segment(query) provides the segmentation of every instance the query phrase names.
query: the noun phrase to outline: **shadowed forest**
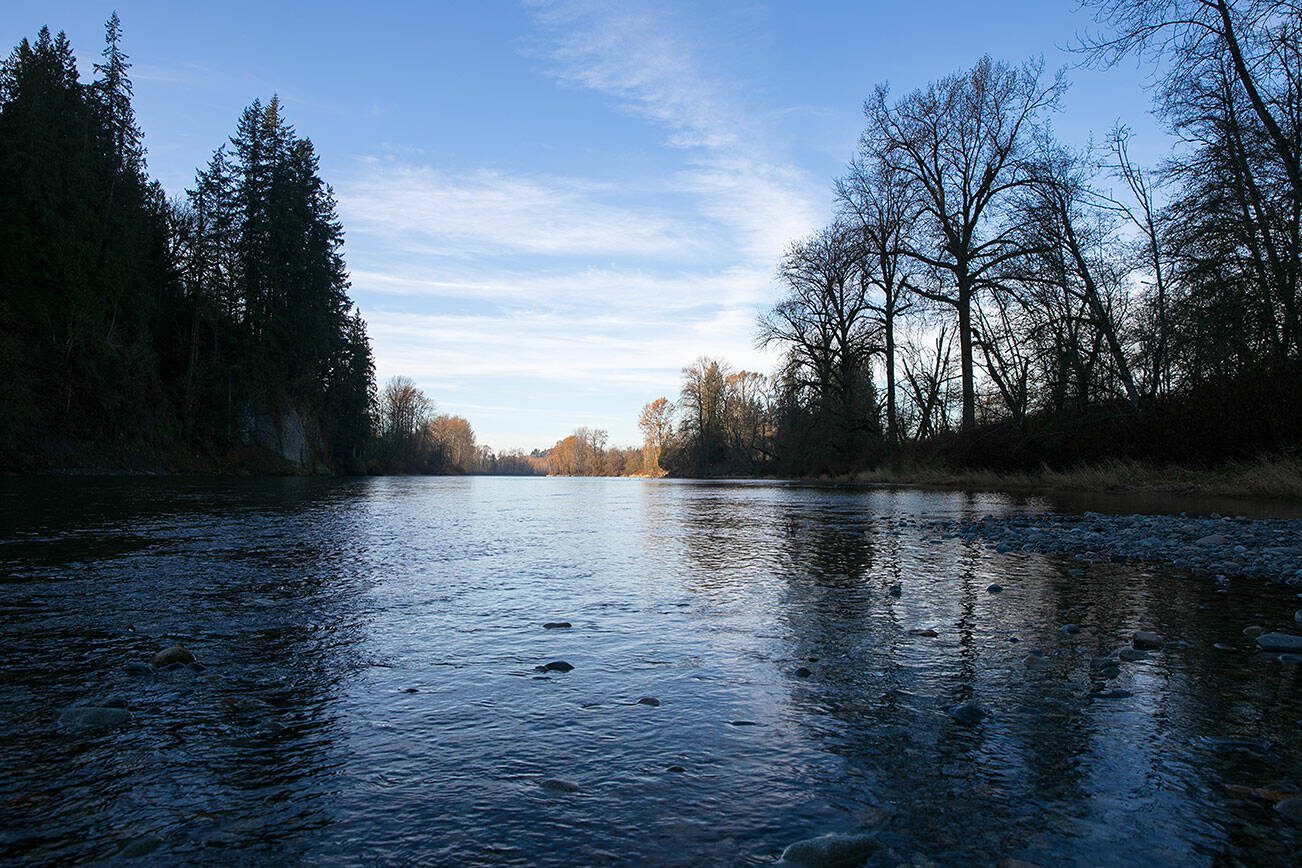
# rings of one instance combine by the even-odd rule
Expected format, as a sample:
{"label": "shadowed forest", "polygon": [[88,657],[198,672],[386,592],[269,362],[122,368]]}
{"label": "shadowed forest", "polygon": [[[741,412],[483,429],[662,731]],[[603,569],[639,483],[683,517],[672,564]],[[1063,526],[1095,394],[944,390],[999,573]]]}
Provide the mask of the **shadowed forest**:
{"label": "shadowed forest", "polygon": [[681,392],[649,402],[638,421],[645,440],[639,448],[609,447],[605,431],[581,428],[546,450],[497,454],[478,443],[468,419],[442,414],[412,381],[399,377],[377,389],[366,325],[352,301],[335,201],[311,142],[291,126],[278,99],[252,102],[182,196],[170,196],[150,177],[116,13],[90,80],[83,81],[68,39],[44,29],[12,50],[0,75],[0,465],[15,472],[63,469],[721,476],[855,474],[882,468],[950,467],[1012,472],[1070,468],[1113,460],[1200,467],[1264,457],[1297,465],[1302,366],[1302,13],[1294,5],[1255,1],[1090,3],[1098,25],[1075,43],[1081,63],[1101,67],[1136,61],[1150,65],[1154,109],[1170,134],[1171,156],[1150,167],[1132,160],[1123,122],[1097,141],[1066,143],[1054,136],[1053,119],[1069,89],[1066,72],[988,57],[905,95],[881,85],[865,99],[863,136],[839,179],[827,228],[792,242],[775,269],[782,296],[758,321],[756,340],[782,357],[772,374],[738,370],[706,356],[684,368]]}

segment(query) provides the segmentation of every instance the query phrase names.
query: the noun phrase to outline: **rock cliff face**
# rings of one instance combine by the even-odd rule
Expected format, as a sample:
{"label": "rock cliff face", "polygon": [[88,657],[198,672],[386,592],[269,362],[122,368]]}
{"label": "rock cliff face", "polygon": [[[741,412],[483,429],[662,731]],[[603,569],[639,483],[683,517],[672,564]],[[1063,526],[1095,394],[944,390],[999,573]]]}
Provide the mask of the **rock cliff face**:
{"label": "rock cliff face", "polygon": [[274,409],[251,410],[246,413],[244,427],[244,437],[247,444],[272,452],[296,468],[303,469],[310,467],[321,452],[322,446],[319,428],[314,419],[306,416],[290,403]]}

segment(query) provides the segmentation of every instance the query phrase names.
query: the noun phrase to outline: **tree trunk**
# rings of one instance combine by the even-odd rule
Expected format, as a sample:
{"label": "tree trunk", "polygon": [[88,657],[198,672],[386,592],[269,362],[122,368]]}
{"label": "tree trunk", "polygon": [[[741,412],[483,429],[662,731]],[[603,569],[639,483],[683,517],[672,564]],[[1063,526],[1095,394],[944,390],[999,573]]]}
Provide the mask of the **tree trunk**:
{"label": "tree trunk", "polygon": [[976,427],[975,408],[975,392],[972,344],[971,308],[971,291],[968,286],[959,285],[957,306],[960,347],[962,403],[962,417],[961,430],[965,433],[971,433]]}

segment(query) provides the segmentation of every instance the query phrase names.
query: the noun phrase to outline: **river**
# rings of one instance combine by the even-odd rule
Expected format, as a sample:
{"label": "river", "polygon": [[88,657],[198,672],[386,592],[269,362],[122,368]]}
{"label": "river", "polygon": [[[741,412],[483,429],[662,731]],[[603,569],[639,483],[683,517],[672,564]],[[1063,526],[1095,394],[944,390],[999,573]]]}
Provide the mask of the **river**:
{"label": "river", "polygon": [[[1037,497],[769,483],[509,478],[381,478],[342,480],[41,479],[1,481],[0,859],[350,863],[770,865],[791,842],[828,833],[873,834],[869,863],[994,864],[1009,858],[1042,864],[1294,864],[1302,833],[1273,803],[1302,783],[1302,693],[1298,668],[1256,651],[1244,628],[1293,625],[1296,591],[1256,581],[1222,584],[1139,562],[1083,564],[1065,557],[1010,552],[946,533],[947,522],[1073,508]],[[59,722],[66,708],[125,704],[131,720],[107,731],[71,732]],[[1100,676],[1095,658],[1129,645],[1137,629],[1160,632],[1166,647]],[[203,666],[143,670],[155,651],[180,642]],[[946,711],[973,700],[986,715],[960,722]],[[572,664],[572,671],[539,671],[554,660]]]}

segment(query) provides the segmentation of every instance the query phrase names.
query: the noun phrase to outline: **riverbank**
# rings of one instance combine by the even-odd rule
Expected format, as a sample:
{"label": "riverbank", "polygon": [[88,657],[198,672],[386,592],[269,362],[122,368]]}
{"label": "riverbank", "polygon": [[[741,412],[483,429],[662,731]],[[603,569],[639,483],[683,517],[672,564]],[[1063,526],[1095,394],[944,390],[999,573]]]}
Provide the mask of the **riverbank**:
{"label": "riverbank", "polygon": [[925,465],[884,466],[839,477],[836,481],[946,489],[977,489],[1011,492],[1047,492],[1060,491],[1118,493],[1143,493],[1297,501],[1302,500],[1302,461],[1288,456],[1229,463],[1215,468],[1195,468],[1118,460],[1067,470],[1055,470],[1045,467],[1033,472],[1013,473],[984,470],[961,470]]}

